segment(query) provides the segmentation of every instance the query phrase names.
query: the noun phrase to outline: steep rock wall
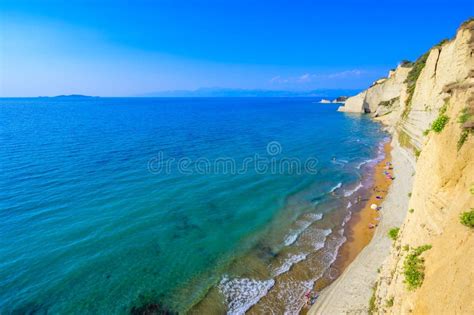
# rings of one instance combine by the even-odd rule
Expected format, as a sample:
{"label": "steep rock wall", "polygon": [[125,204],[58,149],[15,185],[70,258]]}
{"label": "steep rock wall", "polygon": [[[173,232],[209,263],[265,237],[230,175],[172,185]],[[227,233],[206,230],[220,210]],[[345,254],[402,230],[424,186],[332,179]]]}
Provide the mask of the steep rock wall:
{"label": "steep rock wall", "polygon": [[[402,106],[398,112],[381,118],[398,137],[402,138],[408,151],[419,155],[417,162],[413,189],[409,204],[409,212],[400,230],[397,240],[394,244],[390,255],[382,267],[377,283],[375,296],[376,313],[409,314],[474,314],[474,231],[462,225],[459,219],[460,213],[474,208],[474,196],[470,191],[474,184],[474,134],[463,126],[469,125],[458,121],[464,112],[474,112],[474,20],[460,27],[455,39],[431,49],[425,65],[418,78],[411,102],[407,104],[401,101]],[[404,262],[415,247],[429,244],[433,247],[422,254],[424,261],[424,279],[420,287],[409,290],[406,282]],[[439,133],[432,131],[424,133],[441,113],[450,118]],[[461,147],[459,143],[463,132],[469,132],[469,135]],[[400,100],[408,98],[400,90]]]}
{"label": "steep rock wall", "polygon": [[404,82],[410,70],[410,67],[402,66],[398,66],[396,69],[390,72],[388,77],[377,81],[368,89],[353,97],[348,98],[344,106],[339,107],[338,111],[344,112],[365,113],[375,113],[381,105],[381,103],[389,101],[400,96],[400,91],[405,87]]}

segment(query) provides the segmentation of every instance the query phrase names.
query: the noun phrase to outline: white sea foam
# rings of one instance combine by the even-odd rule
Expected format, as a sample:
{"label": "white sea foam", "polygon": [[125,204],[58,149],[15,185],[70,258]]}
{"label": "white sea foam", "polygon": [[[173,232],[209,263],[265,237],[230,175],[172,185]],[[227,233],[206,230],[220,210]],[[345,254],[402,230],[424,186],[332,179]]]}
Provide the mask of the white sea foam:
{"label": "white sea foam", "polygon": [[332,229],[323,229],[313,228],[305,232],[304,239],[304,243],[312,245],[315,251],[316,251],[324,247],[326,240],[328,235],[332,233]]}
{"label": "white sea foam", "polygon": [[342,160],[343,159],[339,160],[333,160],[331,161],[334,165],[335,164],[343,166],[347,164],[349,162],[346,160]]}
{"label": "white sea foam", "polygon": [[347,207],[345,208],[349,209],[352,205],[352,204],[349,200]]}
{"label": "white sea foam", "polygon": [[293,244],[297,239],[299,235],[300,234],[295,232],[286,236],[285,241],[284,239],[284,244],[285,246],[289,246]]}
{"label": "white sea foam", "polygon": [[305,215],[308,219],[309,220],[301,220],[297,221],[298,228],[297,228],[293,230],[286,236],[284,240],[284,244],[285,246],[289,246],[293,244],[298,238],[301,233],[305,230],[314,222],[322,219],[323,215],[322,213],[310,213]]}
{"label": "white sea foam", "polygon": [[332,249],[333,250],[326,252],[322,259],[323,260],[325,265],[329,268],[330,265],[336,260],[338,251],[341,246],[345,243],[347,239],[344,235],[344,229],[337,230],[337,234],[339,234],[339,236],[335,238],[331,238],[328,242],[327,247]]}
{"label": "white sea foam", "polygon": [[352,213],[350,210],[347,215],[345,217],[342,223],[342,226],[346,226],[344,225],[351,219]]}
{"label": "white sea foam", "polygon": [[322,232],[317,234],[320,234],[315,236],[315,241],[313,244],[315,250],[318,250],[324,247],[327,236],[332,233],[332,231],[331,229],[327,229],[321,230],[323,229],[319,229],[317,230]]}
{"label": "white sea foam", "polygon": [[282,283],[279,287],[283,289],[278,291],[278,299],[284,302],[285,308],[284,315],[299,314],[304,304],[304,296],[307,291],[312,289],[314,285],[313,279],[308,281],[286,281]]}
{"label": "white sea foam", "polygon": [[277,268],[273,271],[274,276],[277,276],[286,272],[295,264],[307,258],[307,254],[302,253],[291,256],[284,261],[282,265]]}
{"label": "white sea foam", "polygon": [[342,183],[340,181],[337,185],[332,188],[329,192],[331,193],[338,189],[342,187]]}
{"label": "white sea foam", "polygon": [[345,191],[344,194],[345,197],[349,197],[350,196],[360,189],[361,188],[363,187],[362,183],[359,183],[354,189]]}
{"label": "white sea foam", "polygon": [[226,314],[244,314],[248,309],[259,301],[273,286],[275,282],[273,279],[265,280],[257,280],[245,278],[238,278],[230,279],[225,275],[218,286],[218,287],[224,296],[227,303],[228,310]]}
{"label": "white sea foam", "polygon": [[375,160],[373,159],[368,159],[370,160],[366,160],[358,164],[359,165],[355,167],[358,169],[359,169],[364,165],[373,161]]}
{"label": "white sea foam", "polygon": [[321,213],[309,213],[305,215],[313,222],[321,220],[323,218],[323,214]]}
{"label": "white sea foam", "polygon": [[299,221],[298,223],[299,227],[291,232],[285,237],[284,244],[285,246],[289,246],[293,244],[298,238],[301,233],[308,227],[313,223],[310,221]]}

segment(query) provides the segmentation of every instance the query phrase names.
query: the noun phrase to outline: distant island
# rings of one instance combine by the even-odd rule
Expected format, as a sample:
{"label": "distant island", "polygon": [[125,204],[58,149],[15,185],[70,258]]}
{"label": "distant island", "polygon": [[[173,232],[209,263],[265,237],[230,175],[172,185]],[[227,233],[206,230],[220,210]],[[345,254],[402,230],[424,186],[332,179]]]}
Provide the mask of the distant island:
{"label": "distant island", "polygon": [[323,104],[337,103],[341,104],[345,103],[345,101],[350,97],[346,96],[340,96],[332,100],[324,99],[323,99],[319,102]]}

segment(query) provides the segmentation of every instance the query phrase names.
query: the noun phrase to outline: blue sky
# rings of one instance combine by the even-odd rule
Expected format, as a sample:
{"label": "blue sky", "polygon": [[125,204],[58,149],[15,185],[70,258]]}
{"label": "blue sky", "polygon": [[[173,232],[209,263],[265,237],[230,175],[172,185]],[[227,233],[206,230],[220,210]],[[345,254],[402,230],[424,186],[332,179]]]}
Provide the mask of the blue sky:
{"label": "blue sky", "polygon": [[157,91],[209,87],[288,90],[304,90],[324,88],[363,88],[395,66],[401,59],[414,59],[442,39],[453,36],[461,22],[474,15],[474,4],[473,0],[427,1],[343,1],[252,1],[248,0],[234,1],[138,1],[47,1],[1,0],[0,5],[0,96],[27,96],[69,94],[82,94],[108,96],[133,96]]}

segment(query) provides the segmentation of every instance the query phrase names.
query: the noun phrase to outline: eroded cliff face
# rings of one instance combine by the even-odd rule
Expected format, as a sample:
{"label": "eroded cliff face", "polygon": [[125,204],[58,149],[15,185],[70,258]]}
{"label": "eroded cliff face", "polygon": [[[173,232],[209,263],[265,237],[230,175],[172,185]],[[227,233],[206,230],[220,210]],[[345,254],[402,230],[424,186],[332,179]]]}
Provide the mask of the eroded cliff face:
{"label": "eroded cliff face", "polygon": [[379,107],[383,108],[385,103],[390,101],[399,97],[401,89],[403,89],[404,83],[410,68],[404,66],[400,66],[390,72],[388,76],[389,77],[378,80],[368,89],[353,97],[348,98],[344,106],[339,107],[338,111],[346,112],[365,113],[375,113]]}
{"label": "eroded cliff face", "polygon": [[[460,213],[474,209],[474,195],[471,191],[474,185],[474,20],[461,25],[454,39],[435,46],[416,64],[409,67],[398,67],[393,75],[383,82],[370,88],[348,101],[342,111],[362,112],[367,109],[387,126],[407,152],[417,158],[413,190],[410,198],[408,214],[393,245],[390,255],[381,267],[375,291],[372,311],[378,313],[409,314],[474,314],[474,229],[460,224]],[[416,266],[409,267],[416,259]],[[393,91],[398,87],[398,94]],[[416,273],[409,274],[410,269]]]}

